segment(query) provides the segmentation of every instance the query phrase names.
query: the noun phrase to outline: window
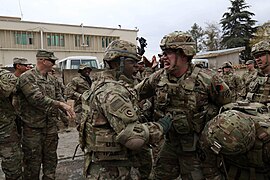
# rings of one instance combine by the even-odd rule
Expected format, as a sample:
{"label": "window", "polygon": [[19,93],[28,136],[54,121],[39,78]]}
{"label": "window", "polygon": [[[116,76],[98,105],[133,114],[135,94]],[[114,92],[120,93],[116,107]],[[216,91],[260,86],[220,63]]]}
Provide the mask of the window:
{"label": "window", "polygon": [[50,34],[48,35],[47,36],[47,42],[48,46],[63,46],[61,47],[65,46],[64,35],[58,34]]}
{"label": "window", "polygon": [[79,69],[80,64],[80,60],[78,59],[76,60],[71,60],[71,69]]}
{"label": "window", "polygon": [[80,35],[75,35],[75,47],[80,47],[81,43],[80,42]]}
{"label": "window", "polygon": [[91,67],[98,68],[98,65],[96,60],[86,59],[88,60],[81,60],[81,64],[86,64]]}
{"label": "window", "polygon": [[31,32],[15,32],[15,42],[16,44],[27,45],[33,45],[33,33]]}
{"label": "window", "polygon": [[89,46],[88,47],[90,46],[90,36],[85,36],[85,44]]}

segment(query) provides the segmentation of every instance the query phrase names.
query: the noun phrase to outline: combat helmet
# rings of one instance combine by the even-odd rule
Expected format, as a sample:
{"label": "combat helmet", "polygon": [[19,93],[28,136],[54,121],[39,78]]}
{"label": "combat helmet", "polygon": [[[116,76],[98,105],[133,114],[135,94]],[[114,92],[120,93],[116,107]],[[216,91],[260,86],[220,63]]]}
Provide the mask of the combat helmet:
{"label": "combat helmet", "polygon": [[87,68],[91,70],[93,69],[87,64],[80,64],[78,71],[79,73],[83,71],[82,70]]}
{"label": "combat helmet", "polygon": [[105,54],[103,60],[106,61],[111,61],[117,58],[122,57],[127,57],[132,58],[137,61],[140,61],[141,57],[137,54],[137,46],[134,44],[130,42],[122,40],[116,40],[112,42],[108,45],[108,46],[105,51]]}
{"label": "combat helmet", "polygon": [[226,61],[228,62],[224,62],[222,65],[222,69],[225,68],[233,68],[232,64],[230,63],[232,62]]}
{"label": "combat helmet", "polygon": [[169,49],[182,49],[186,56],[194,56],[196,53],[196,46],[195,42],[191,36],[191,35],[188,34],[181,31],[176,31],[174,32],[164,36],[161,41],[160,44],[160,46],[162,50]]}
{"label": "combat helmet", "polygon": [[217,154],[221,153],[227,155],[235,155],[247,152],[254,144],[256,136],[255,127],[255,123],[252,118],[248,115],[239,111],[233,110],[228,110],[218,115],[208,122],[202,133],[202,135],[205,139],[207,145]]}
{"label": "combat helmet", "polygon": [[261,41],[253,45],[252,48],[251,52],[253,56],[254,55],[262,52],[270,52],[270,44],[269,40],[264,40],[262,41]]}

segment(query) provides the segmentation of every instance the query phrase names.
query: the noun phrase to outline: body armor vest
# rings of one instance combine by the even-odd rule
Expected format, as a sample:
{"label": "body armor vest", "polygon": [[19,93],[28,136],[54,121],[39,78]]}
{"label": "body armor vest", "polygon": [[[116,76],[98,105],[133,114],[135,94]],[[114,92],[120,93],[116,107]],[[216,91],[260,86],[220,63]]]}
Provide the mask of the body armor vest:
{"label": "body armor vest", "polygon": [[87,152],[92,152],[92,162],[113,161],[108,164],[119,166],[130,166],[130,162],[128,160],[128,149],[121,144],[117,142],[116,137],[117,135],[110,125],[106,117],[104,117],[100,108],[100,104],[92,103],[94,99],[98,94],[103,92],[104,90],[103,86],[107,83],[111,83],[120,85],[127,90],[129,97],[133,103],[137,98],[136,92],[127,83],[120,81],[104,80],[104,81],[94,88],[91,93],[87,95],[88,97],[83,98],[87,101],[83,103],[83,110],[88,112],[90,115],[90,117],[82,117],[85,119],[82,123],[82,127],[83,133],[82,138],[85,144],[85,148]]}
{"label": "body armor vest", "polygon": [[270,78],[268,77],[266,77],[258,76],[254,81],[250,83],[249,88],[249,93],[247,95],[247,99],[248,99],[252,102],[258,102],[263,103],[265,104],[270,102],[270,98],[269,94],[270,90]]}
{"label": "body armor vest", "polygon": [[[170,82],[167,74],[165,71],[161,76],[159,83],[157,84],[156,93],[156,103],[155,101],[156,109],[156,114],[158,118],[159,118],[165,115],[170,115],[173,120],[173,126],[177,133],[182,135],[191,133],[195,132],[199,133],[202,129],[204,125],[205,121],[205,117],[207,112],[208,102],[207,98],[208,98],[207,92],[201,89],[200,84],[196,84],[196,80],[200,69],[196,67],[193,71],[190,76],[180,82]],[[199,97],[203,99],[198,99],[198,93],[200,94]],[[199,101],[204,100],[206,101]]]}

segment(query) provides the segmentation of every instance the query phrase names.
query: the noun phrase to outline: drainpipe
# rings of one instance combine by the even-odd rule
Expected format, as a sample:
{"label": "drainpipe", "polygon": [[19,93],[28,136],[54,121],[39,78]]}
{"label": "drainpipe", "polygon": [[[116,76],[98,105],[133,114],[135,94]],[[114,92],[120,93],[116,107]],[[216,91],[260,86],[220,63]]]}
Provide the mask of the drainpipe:
{"label": "drainpipe", "polygon": [[41,45],[41,49],[44,49],[43,42],[43,30],[44,29],[40,28],[40,33]]}

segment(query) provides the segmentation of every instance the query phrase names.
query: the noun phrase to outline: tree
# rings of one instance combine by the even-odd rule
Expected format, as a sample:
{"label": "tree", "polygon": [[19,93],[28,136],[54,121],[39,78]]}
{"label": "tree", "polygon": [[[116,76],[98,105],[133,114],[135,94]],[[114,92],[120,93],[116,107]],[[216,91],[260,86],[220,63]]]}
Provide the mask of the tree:
{"label": "tree", "polygon": [[252,20],[252,16],[256,15],[255,14],[246,10],[251,6],[247,5],[246,6],[245,0],[230,0],[232,6],[228,8],[229,12],[225,12],[222,19],[221,19],[220,23],[222,27],[223,34],[221,43],[224,48],[232,48],[245,46],[246,50],[241,54],[241,58],[246,60],[251,58],[250,52],[251,50],[249,43],[250,39],[253,37],[253,33],[257,30],[254,26],[256,22],[255,20]]}
{"label": "tree", "polygon": [[203,45],[206,47],[203,49],[207,49],[208,51],[219,50],[221,46],[220,44],[221,40],[220,34],[221,32],[217,23],[206,23],[207,25],[204,31],[204,36]]}
{"label": "tree", "polygon": [[191,25],[191,30],[188,31],[188,33],[192,36],[195,41],[196,45],[196,52],[200,51],[201,49],[200,43],[201,43],[203,35],[204,35],[204,31],[203,30],[198,24],[194,23],[192,27]]}
{"label": "tree", "polygon": [[257,31],[256,31],[254,36],[251,40],[250,42],[250,46],[251,46],[259,42],[259,41],[266,40],[270,40],[270,21],[267,22],[262,25],[257,27]]}

